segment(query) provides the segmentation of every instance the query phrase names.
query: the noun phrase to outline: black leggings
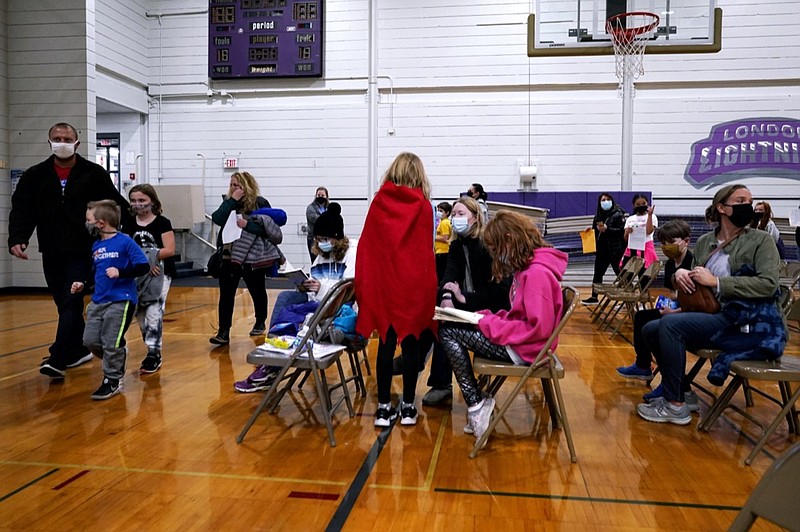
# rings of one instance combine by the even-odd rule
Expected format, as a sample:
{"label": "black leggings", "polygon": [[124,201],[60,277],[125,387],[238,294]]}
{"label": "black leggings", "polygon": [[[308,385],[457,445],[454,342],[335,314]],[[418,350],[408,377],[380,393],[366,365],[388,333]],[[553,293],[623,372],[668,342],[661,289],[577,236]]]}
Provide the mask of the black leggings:
{"label": "black leggings", "polygon": [[481,402],[482,398],[474,373],[468,351],[472,351],[477,355],[487,359],[513,362],[505,347],[493,343],[477,329],[471,326],[447,325],[440,327],[440,342],[455,375],[465,401],[469,407],[474,406]]}
{"label": "black leggings", "polygon": [[[376,367],[379,403],[391,403],[391,388],[393,359],[398,339],[394,328],[390,326],[385,336],[385,340],[379,340]],[[402,401],[408,404],[413,404],[415,399],[415,392],[420,364],[419,345],[419,339],[409,334],[400,342],[403,361],[403,388]]]}

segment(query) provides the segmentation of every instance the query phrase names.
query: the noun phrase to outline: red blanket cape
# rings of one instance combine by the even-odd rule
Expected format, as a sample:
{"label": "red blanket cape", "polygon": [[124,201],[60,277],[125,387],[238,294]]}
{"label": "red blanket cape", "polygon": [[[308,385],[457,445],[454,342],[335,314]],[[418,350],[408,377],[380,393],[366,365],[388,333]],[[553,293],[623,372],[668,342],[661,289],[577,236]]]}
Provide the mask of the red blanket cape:
{"label": "red blanket cape", "polygon": [[436,331],[436,323],[433,319],[437,288],[435,261],[433,247],[433,210],[420,189],[413,189],[388,182],[381,187],[371,204],[357,248],[355,285],[358,308],[357,331],[367,337],[376,329],[384,341],[387,330],[392,326],[400,340],[409,335],[418,337],[423,330],[429,328]]}

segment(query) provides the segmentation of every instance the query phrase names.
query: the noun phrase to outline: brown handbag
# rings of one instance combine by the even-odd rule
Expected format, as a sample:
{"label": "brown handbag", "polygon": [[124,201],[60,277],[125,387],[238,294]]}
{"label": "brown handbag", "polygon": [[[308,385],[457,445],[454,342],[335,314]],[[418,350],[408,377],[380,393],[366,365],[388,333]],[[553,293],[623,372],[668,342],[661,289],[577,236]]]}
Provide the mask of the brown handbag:
{"label": "brown handbag", "polygon": [[[679,304],[682,311],[687,312],[693,312],[716,313],[721,310],[721,306],[716,297],[713,289],[704,285],[695,284],[695,291],[691,293],[687,293],[678,287],[677,291]],[[711,256],[722,249],[740,235],[738,233],[725,241],[710,253],[703,265],[707,263]]]}

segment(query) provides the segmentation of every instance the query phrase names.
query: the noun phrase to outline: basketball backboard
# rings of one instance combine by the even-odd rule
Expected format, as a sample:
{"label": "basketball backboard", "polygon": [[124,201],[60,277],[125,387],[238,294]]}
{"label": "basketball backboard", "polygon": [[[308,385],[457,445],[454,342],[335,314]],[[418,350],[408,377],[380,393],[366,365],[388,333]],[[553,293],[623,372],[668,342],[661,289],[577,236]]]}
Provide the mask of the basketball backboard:
{"label": "basketball backboard", "polygon": [[721,9],[715,8],[715,0],[536,0],[536,12],[528,18],[528,56],[600,55],[613,54],[611,38],[606,31],[606,20],[611,16],[627,12],[640,11],[652,12],[660,16],[660,22],[653,38],[647,46],[645,53],[713,53],[721,50]]}

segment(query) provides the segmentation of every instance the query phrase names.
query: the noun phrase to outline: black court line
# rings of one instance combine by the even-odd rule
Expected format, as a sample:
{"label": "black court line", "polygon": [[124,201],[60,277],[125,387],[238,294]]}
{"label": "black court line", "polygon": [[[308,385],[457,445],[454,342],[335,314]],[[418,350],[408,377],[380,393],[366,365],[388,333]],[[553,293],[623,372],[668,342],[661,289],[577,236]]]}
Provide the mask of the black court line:
{"label": "black court line", "polygon": [[35,479],[29,482],[7,494],[1,497],[0,498],[0,503],[33,485],[47,477],[59,471],[59,468],[55,468]]}
{"label": "black court line", "polygon": [[396,423],[397,417],[391,424],[391,425],[380,432],[374,444],[365,458],[352,483],[343,497],[341,502],[326,528],[326,532],[341,531],[363,489],[374,467],[381,452],[384,447],[393,428]]}
{"label": "black court line", "polygon": [[742,507],[736,506],[729,506],[706,504],[673,502],[646,500],[637,500],[575,496],[569,496],[545,494],[505,492],[488,491],[442,488],[435,488],[434,492],[446,493],[476,495],[483,495],[495,497],[527,498],[553,500],[576,501],[596,503],[627,504],[647,506],[656,506],[729,511],[740,511]]}
{"label": "black court line", "polygon": [[32,323],[27,324],[9,328],[5,329],[0,329],[0,333],[6,332],[13,331],[26,328],[38,326],[57,322],[56,318],[50,320]]}
{"label": "black court line", "polygon": [[38,349],[52,345],[49,343],[42,344],[35,346],[27,347],[23,349],[11,352],[0,354],[0,358],[3,358],[19,354]]}

